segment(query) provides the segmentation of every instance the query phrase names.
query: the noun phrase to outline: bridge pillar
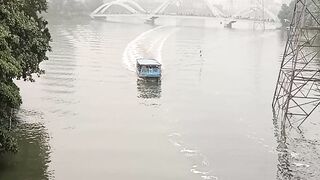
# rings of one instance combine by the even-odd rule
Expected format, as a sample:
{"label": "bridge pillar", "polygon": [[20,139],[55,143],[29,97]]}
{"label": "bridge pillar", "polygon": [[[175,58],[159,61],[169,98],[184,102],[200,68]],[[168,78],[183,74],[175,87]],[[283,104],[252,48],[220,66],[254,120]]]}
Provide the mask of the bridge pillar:
{"label": "bridge pillar", "polygon": [[232,25],[237,22],[234,20],[230,21],[229,21],[223,25],[225,26],[223,27],[227,28],[232,29]]}
{"label": "bridge pillar", "polygon": [[155,25],[155,20],[159,18],[160,17],[154,16],[153,16],[150,18],[145,20],[145,24]]}

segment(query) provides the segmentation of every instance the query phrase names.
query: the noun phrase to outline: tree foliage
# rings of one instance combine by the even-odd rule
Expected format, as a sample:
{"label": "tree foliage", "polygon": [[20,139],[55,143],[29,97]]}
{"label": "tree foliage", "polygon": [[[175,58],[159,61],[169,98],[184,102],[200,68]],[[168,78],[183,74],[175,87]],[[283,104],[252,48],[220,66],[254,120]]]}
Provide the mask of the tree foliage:
{"label": "tree foliage", "polygon": [[279,18],[281,23],[283,27],[285,27],[289,26],[292,19],[293,14],[294,10],[294,5],[295,1],[292,1],[289,5],[285,4],[283,4],[280,11],[279,10],[278,18]]}
{"label": "tree foliage", "polygon": [[[283,4],[280,11],[279,12],[278,17],[280,20],[283,26],[284,27],[288,27],[290,24],[292,20],[294,12],[296,1],[291,1],[291,2],[289,5],[285,4]],[[314,18],[319,18],[319,7],[315,5],[315,3],[310,2],[307,4],[308,11],[312,12],[315,16],[313,17],[309,15],[305,17],[306,22],[305,20],[306,25],[311,26],[317,26],[317,25]]]}
{"label": "tree foliage", "polygon": [[15,84],[13,80],[16,79],[22,79],[26,81],[33,81],[32,75],[36,73],[41,74],[42,70],[38,66],[43,60],[47,60],[46,52],[50,49],[49,42],[51,38],[47,25],[47,21],[42,18],[40,14],[48,9],[46,0],[0,0],[0,153],[5,152],[16,152],[16,147],[15,140],[10,136],[10,132],[8,130],[9,124],[8,126],[9,119],[12,119],[12,115],[13,110],[19,108],[22,102],[19,92],[19,88]]}

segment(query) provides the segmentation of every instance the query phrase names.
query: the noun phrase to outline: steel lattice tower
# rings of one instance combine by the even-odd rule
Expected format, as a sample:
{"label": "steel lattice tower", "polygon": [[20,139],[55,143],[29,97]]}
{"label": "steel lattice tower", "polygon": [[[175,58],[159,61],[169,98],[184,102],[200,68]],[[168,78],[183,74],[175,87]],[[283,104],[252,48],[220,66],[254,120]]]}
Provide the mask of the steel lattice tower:
{"label": "steel lattice tower", "polygon": [[287,126],[299,128],[315,110],[320,105],[320,91],[319,87],[320,83],[320,7],[320,0],[296,0],[295,5],[294,12],[290,28],[281,66],[272,104],[275,117],[280,122],[282,133],[284,133]]}

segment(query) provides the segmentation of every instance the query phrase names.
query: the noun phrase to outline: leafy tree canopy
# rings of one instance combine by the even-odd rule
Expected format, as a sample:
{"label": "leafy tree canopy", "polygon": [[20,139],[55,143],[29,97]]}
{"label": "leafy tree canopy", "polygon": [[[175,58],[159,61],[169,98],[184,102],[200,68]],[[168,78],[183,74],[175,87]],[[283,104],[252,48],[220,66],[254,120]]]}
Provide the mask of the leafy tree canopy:
{"label": "leafy tree canopy", "polygon": [[286,27],[290,25],[290,22],[292,19],[293,14],[294,10],[294,5],[295,1],[292,1],[289,5],[285,4],[283,4],[280,11],[279,10],[278,18],[279,18],[281,22],[283,27]]}
{"label": "leafy tree canopy", "polygon": [[40,14],[48,9],[46,0],[0,0],[0,153],[5,152],[16,152],[16,147],[15,140],[10,135],[8,128],[9,119],[11,119],[13,115],[13,110],[19,108],[22,102],[19,92],[19,88],[14,83],[13,79],[22,79],[26,81],[33,81],[32,75],[35,73],[41,74],[42,72],[38,65],[44,60],[47,60],[46,52],[50,49],[49,42],[51,38],[47,25],[47,21],[42,18]]}

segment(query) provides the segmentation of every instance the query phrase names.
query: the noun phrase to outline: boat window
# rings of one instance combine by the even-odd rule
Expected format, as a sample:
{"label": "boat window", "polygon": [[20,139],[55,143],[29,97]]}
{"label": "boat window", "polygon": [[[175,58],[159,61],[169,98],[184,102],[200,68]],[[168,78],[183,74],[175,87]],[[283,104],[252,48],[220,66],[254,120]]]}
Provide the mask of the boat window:
{"label": "boat window", "polygon": [[152,67],[150,70],[150,72],[157,73],[159,73],[160,69],[157,67]]}
{"label": "boat window", "polygon": [[141,72],[147,72],[148,70],[149,69],[145,66],[142,66],[141,68]]}

